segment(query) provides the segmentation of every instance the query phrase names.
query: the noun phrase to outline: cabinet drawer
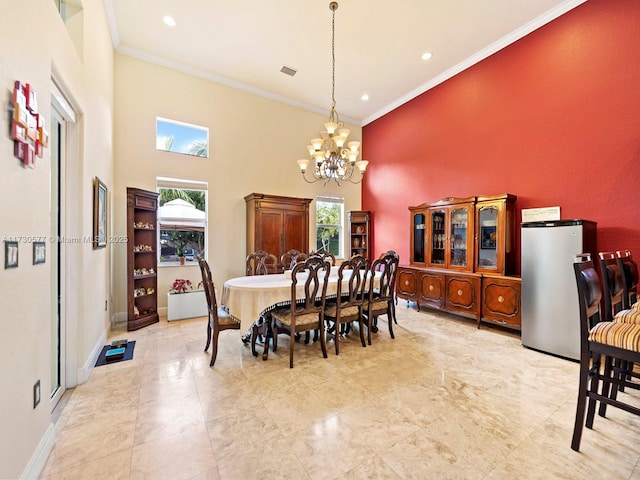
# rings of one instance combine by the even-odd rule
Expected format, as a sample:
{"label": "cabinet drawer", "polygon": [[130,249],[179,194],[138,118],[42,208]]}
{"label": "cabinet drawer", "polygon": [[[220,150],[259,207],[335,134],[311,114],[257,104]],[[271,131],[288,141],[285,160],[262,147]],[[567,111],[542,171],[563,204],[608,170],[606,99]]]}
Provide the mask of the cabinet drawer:
{"label": "cabinet drawer", "polygon": [[503,325],[520,328],[521,324],[521,282],[519,278],[502,278],[484,277],[482,283],[482,294],[483,298],[482,307],[482,319],[495,322]]}
{"label": "cabinet drawer", "polygon": [[396,287],[397,293],[401,298],[410,299],[415,299],[417,292],[417,285],[416,272],[411,270],[407,270],[399,269],[397,275]]}
{"label": "cabinet drawer", "polygon": [[444,289],[444,275],[427,272],[420,275],[420,299],[424,302],[434,307],[441,308],[444,303],[443,293]]}
{"label": "cabinet drawer", "polygon": [[446,309],[453,312],[465,313],[477,318],[479,313],[480,279],[474,276],[455,276],[447,275],[446,298]]}

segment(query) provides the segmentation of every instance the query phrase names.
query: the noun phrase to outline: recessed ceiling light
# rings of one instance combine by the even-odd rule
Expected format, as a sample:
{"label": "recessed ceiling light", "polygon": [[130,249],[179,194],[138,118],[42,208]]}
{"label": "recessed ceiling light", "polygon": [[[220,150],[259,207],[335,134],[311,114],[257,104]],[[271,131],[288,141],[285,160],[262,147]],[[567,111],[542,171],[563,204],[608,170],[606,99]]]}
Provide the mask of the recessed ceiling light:
{"label": "recessed ceiling light", "polygon": [[367,101],[369,100],[369,96],[368,94],[364,94],[361,96],[361,100],[363,101]]}
{"label": "recessed ceiling light", "polygon": [[176,21],[175,20],[172,16],[167,15],[163,17],[163,22],[167,25],[171,27],[173,27],[176,25]]}
{"label": "recessed ceiling light", "polygon": [[431,52],[426,52],[421,55],[422,60],[428,60],[433,57]]}

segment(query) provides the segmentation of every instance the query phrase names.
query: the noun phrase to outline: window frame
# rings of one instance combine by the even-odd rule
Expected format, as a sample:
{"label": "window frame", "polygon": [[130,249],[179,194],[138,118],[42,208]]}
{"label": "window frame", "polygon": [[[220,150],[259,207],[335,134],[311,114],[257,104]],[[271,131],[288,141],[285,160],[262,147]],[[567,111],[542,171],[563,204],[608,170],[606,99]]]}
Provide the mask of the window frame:
{"label": "window frame", "polygon": [[[344,239],[345,229],[345,204],[344,197],[339,195],[318,194],[316,197],[316,215],[315,221],[316,225],[315,246],[315,250],[319,249],[318,242],[318,231],[322,228],[338,228],[339,249],[336,258],[345,258],[345,243]],[[340,207],[340,224],[326,224],[318,222],[318,210],[321,203],[338,204]]]}
{"label": "window frame", "polygon": [[[204,201],[203,242],[202,257],[206,260],[208,253],[208,238],[209,234],[208,229],[208,183],[203,181],[199,181],[175,178],[157,177],[156,182],[156,190],[160,196],[162,190],[172,189],[181,190],[199,191],[204,193]],[[158,212],[157,225],[158,244],[157,259],[157,263],[158,267],[190,266],[197,265],[196,259],[181,264],[179,260],[175,261],[162,261],[162,232],[172,229],[162,227],[162,220]],[[184,225],[188,228],[181,230],[186,232],[193,231],[193,225]],[[158,208],[161,208],[159,200]],[[185,218],[185,223],[189,220]],[[175,228],[172,230],[179,230]]]}

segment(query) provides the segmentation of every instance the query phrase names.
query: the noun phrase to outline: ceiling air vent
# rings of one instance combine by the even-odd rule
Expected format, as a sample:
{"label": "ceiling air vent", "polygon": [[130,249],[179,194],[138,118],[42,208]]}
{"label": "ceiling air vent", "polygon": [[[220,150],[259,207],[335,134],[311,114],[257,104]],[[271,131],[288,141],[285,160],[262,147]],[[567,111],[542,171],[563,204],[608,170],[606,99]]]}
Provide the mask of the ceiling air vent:
{"label": "ceiling air vent", "polygon": [[297,73],[297,70],[296,70],[285,65],[285,66],[282,67],[280,71],[281,72],[292,77]]}

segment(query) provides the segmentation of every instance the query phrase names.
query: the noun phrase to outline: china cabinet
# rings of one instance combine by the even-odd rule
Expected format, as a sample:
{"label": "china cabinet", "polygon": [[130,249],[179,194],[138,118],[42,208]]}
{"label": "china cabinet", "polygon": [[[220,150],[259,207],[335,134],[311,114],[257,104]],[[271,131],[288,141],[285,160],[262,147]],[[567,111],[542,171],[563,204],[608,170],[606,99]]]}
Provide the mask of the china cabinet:
{"label": "china cabinet", "polygon": [[257,193],[252,193],[244,197],[246,204],[246,251],[248,255],[258,250],[265,251],[276,256],[278,263],[275,269],[281,272],[280,259],[284,253],[292,249],[296,249],[303,253],[309,254],[309,206],[312,200],[304,198],[287,197]]}
{"label": "china cabinet", "polygon": [[461,198],[450,197],[434,202],[410,207],[410,256],[409,265],[400,266],[397,274],[396,289],[397,296],[417,304],[447,311],[475,319],[479,325],[484,321],[514,328],[520,327],[520,278],[511,275],[515,272],[515,204],[517,197],[509,194]]}
{"label": "china cabinet", "polygon": [[356,255],[362,255],[365,259],[369,259],[370,233],[370,227],[371,215],[370,211],[350,211],[349,214],[348,236],[349,246],[349,257]]}
{"label": "china cabinet", "polygon": [[130,332],[159,321],[157,310],[157,222],[158,193],[129,187],[127,193],[127,283],[128,317],[127,328]]}

